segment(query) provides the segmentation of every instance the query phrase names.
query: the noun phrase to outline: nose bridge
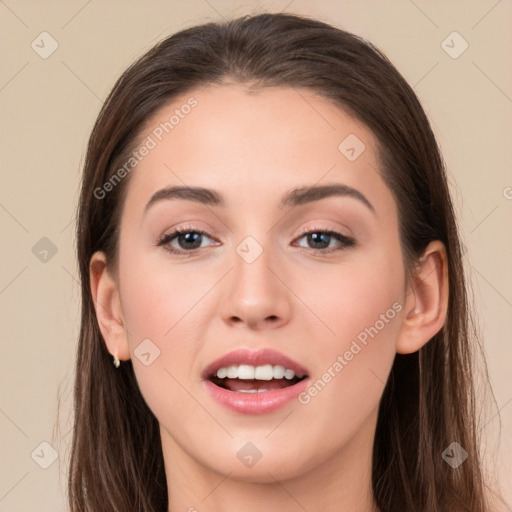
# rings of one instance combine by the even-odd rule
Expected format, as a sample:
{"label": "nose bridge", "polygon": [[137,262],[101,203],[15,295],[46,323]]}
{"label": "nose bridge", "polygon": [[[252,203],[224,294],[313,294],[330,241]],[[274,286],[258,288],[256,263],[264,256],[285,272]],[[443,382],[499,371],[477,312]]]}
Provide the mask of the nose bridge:
{"label": "nose bridge", "polygon": [[246,236],[235,248],[235,253],[233,259],[233,269],[227,292],[222,309],[224,320],[231,323],[243,323],[253,328],[269,323],[276,324],[286,322],[290,311],[289,297],[284,286],[278,277],[280,265],[278,261],[278,252],[271,245],[272,237],[263,231],[263,234]]}

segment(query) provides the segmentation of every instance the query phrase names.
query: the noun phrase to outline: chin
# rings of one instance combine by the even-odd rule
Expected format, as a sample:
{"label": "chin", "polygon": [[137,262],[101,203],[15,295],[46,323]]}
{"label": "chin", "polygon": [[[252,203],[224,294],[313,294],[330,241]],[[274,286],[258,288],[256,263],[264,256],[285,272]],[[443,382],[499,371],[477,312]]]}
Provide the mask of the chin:
{"label": "chin", "polygon": [[[221,457],[220,454],[212,454],[212,459],[202,462],[212,470],[224,476],[228,475],[231,480],[250,483],[265,484],[294,479],[316,468],[322,461],[324,454],[317,452],[308,457],[302,445],[300,452],[295,451],[292,446],[274,445],[267,440],[266,445],[264,441],[244,444],[236,443],[235,455]],[[260,451],[256,446],[262,447]]]}

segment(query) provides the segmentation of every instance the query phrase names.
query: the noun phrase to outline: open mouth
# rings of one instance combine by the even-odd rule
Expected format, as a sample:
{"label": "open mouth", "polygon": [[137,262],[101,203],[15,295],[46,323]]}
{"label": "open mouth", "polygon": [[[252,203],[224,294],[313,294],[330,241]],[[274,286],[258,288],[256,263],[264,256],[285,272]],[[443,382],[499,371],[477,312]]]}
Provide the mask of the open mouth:
{"label": "open mouth", "polygon": [[261,366],[241,365],[234,365],[219,368],[215,373],[210,375],[208,379],[215,385],[221,388],[229,391],[245,393],[258,393],[276,390],[280,390],[291,387],[305,379],[308,375],[296,375],[295,371],[284,367],[280,365],[268,365]]}

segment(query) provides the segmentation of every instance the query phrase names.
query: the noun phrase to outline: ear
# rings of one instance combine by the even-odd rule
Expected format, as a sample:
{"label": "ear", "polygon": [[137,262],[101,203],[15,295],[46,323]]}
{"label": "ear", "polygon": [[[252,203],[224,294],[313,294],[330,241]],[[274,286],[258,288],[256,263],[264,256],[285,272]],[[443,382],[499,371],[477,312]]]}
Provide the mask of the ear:
{"label": "ear", "polygon": [[433,241],[426,248],[408,285],[403,320],[396,349],[399,354],[407,354],[415,352],[428,342],[444,325],[446,318],[448,306],[448,273],[446,249],[443,243],[439,241]]}
{"label": "ear", "polygon": [[89,266],[91,292],[99,327],[108,349],[111,354],[117,357],[121,360],[126,360],[130,359],[130,352],[118,288],[116,281],[108,272],[106,264],[106,258],[104,252],[95,252],[91,258]]}

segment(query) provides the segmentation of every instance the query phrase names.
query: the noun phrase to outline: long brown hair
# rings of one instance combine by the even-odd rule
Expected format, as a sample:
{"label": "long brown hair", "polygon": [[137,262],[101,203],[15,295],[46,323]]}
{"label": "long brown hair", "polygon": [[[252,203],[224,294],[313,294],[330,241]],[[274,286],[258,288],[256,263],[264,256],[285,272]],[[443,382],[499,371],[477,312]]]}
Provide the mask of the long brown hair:
{"label": "long brown hair", "polygon": [[[448,316],[442,330],[419,351],[409,355],[397,355],[381,399],[373,453],[372,484],[376,502],[383,512],[489,511],[475,410],[474,354],[480,355],[481,347],[471,322],[461,247],[442,157],[426,116],[414,92],[387,58],[367,41],[328,24],[302,16],[287,14],[259,14],[219,23],[210,23],[186,29],[161,41],[127,69],[117,81],[100,112],[90,138],[85,161],[77,225],[77,252],[82,288],[82,308],[74,393],[75,418],[69,470],[68,491],[71,512],[167,511],[168,498],[158,421],[149,409],[138,388],[130,360],[115,368],[98,327],[89,282],[89,263],[94,251],[105,251],[110,270],[116,274],[119,222],[129,175],[101,199],[95,192],[115,174],[138,143],[145,122],[172,98],[209,84],[233,81],[256,88],[270,86],[306,88],[326,98],[368,126],[378,139],[382,175],[398,204],[401,241],[406,268],[410,270],[430,241],[442,240],[448,254],[449,292]],[[468,452],[469,458],[455,470],[442,459],[442,452],[454,441]],[[484,382],[488,377],[483,363]]]}

